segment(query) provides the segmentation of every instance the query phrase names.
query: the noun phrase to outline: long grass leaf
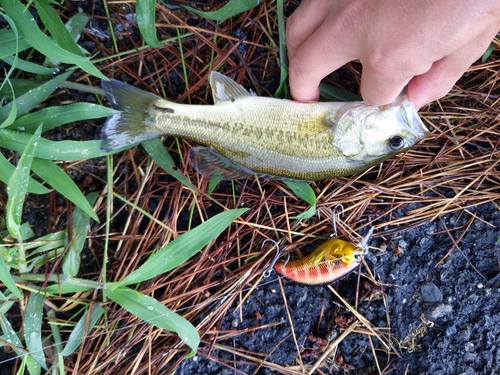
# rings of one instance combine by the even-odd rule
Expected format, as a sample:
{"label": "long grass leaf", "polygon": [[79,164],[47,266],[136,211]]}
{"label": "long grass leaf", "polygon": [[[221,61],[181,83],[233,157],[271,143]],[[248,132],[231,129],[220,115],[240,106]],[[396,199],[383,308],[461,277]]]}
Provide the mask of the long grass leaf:
{"label": "long grass leaf", "polygon": [[187,6],[183,7],[187,9],[201,17],[209,19],[216,21],[223,21],[227,19],[235,16],[239,14],[247,11],[260,4],[261,0],[231,0],[219,9],[214,11],[200,11],[194,8]]}
{"label": "long grass leaf", "polygon": [[39,86],[35,81],[22,79],[10,78],[10,82],[12,86],[12,88],[9,87],[8,90],[5,86],[0,88],[0,97],[10,100],[14,98],[25,94],[30,90],[34,89]]}
{"label": "long grass leaf", "polygon": [[137,22],[141,34],[148,45],[155,48],[161,47],[161,44],[158,40],[156,32],[155,22],[156,0],[137,0],[136,6]]}
{"label": "long grass leaf", "polygon": [[[17,116],[17,101],[13,100],[10,104],[10,109],[6,118],[2,119],[0,119],[0,129],[6,127],[10,126],[15,120]],[[15,99],[13,94],[14,90],[12,86],[9,78],[5,78],[7,79],[3,83],[7,82],[11,90],[13,98]],[[1,108],[0,106],[0,110],[1,112]]]}
{"label": "long grass leaf", "polygon": [[88,317],[89,310],[86,310],[85,312],[73,329],[67,341],[66,345],[60,354],[63,356],[68,356],[72,354],[81,344],[84,337],[88,336],[90,331],[101,317],[105,311],[101,306],[97,305],[93,305],[92,312],[89,320]]}
{"label": "long grass leaf", "polygon": [[40,137],[41,127],[39,127],[35,133],[27,143],[18,165],[8,182],[7,191],[8,196],[7,207],[7,228],[12,236],[17,239],[21,238],[21,232],[20,225],[24,202],[29,182],[31,165],[34,157],[34,152],[37,146]]}
{"label": "long grass leaf", "polygon": [[335,87],[331,85],[322,82],[319,87],[320,91],[321,99],[327,101],[344,101],[348,102],[355,101],[361,101],[362,99],[361,97],[346,90],[341,88]]}
{"label": "long grass leaf", "polygon": [[23,351],[16,348],[23,348],[22,343],[17,334],[6,317],[6,315],[0,314],[0,327],[3,334],[2,339],[9,343],[13,344],[12,349],[20,358],[23,358],[23,362],[28,369],[30,375],[36,375],[41,373],[41,367],[34,359],[30,354],[27,354]]}
{"label": "long grass leaf", "polygon": [[34,49],[47,56],[58,61],[76,65],[88,73],[102,79],[107,79],[90,61],[89,59],[70,52],[62,48],[56,44],[46,35],[42,32],[36,23],[30,12],[26,10],[23,4],[17,0],[2,0],[1,4],[8,16],[12,18],[19,29],[24,38]]}
{"label": "long grass leaf", "polygon": [[76,55],[83,57],[82,51],[75,41],[74,38],[63,23],[60,17],[46,0],[33,0],[41,20],[59,46]]}
{"label": "long grass leaf", "polygon": [[47,107],[35,112],[29,113],[17,119],[8,129],[16,130],[28,133],[32,133],[42,123],[42,133],[61,125],[77,121],[85,120],[108,117],[119,112],[108,107],[90,103],[76,103],[59,107]]}
{"label": "long grass leaf", "polygon": [[170,154],[166,151],[164,146],[162,142],[158,139],[153,139],[141,143],[144,148],[150,156],[159,166],[173,177],[179,181],[194,192],[196,192],[196,189],[189,179],[181,173],[176,169],[175,164]]}
{"label": "long grass leaf", "polygon": [[[63,274],[69,277],[72,277],[77,275],[79,271],[81,259],[80,258],[81,252],[87,239],[88,230],[90,229],[90,221],[91,217],[81,209],[78,206],[73,212],[73,221],[71,237],[67,234],[65,241],[65,245],[67,251],[64,257],[62,266]],[[99,193],[95,192],[90,194],[86,197],[91,207],[93,206],[99,195]]]}
{"label": "long grass leaf", "polygon": [[[57,321],[57,316],[55,310],[49,309],[47,312],[47,318],[49,319],[48,323],[49,323],[51,329],[52,337],[54,343],[53,346],[55,350],[57,357],[57,361],[52,365],[55,367],[59,365],[64,360],[60,354],[63,349],[62,346],[62,340],[60,332],[59,325]],[[60,371],[60,374],[64,374],[64,371]]]}
{"label": "long grass leaf", "polygon": [[23,298],[22,295],[15,282],[9,270],[2,257],[0,255],[0,280],[11,293],[20,300],[24,299]]}
{"label": "long grass leaf", "polygon": [[105,293],[108,298],[117,303],[126,310],[140,318],[146,322],[155,326],[161,328],[177,333],[181,340],[192,349],[191,356],[196,352],[200,341],[199,335],[195,327],[187,320],[169,309],[157,300],[153,298],[124,287],[112,290],[105,289]]}
{"label": "long grass leaf", "polygon": [[[100,150],[100,141],[50,141],[41,137],[40,142],[40,146],[35,152],[35,156],[42,159],[52,160],[73,161],[105,156],[112,152],[104,152]],[[15,131],[4,129],[0,129],[0,146],[9,149],[20,152],[26,147],[31,135]]]}
{"label": "long grass leaf", "polygon": [[34,360],[43,368],[47,370],[44,352],[42,344],[42,321],[43,315],[44,295],[39,293],[33,292],[29,297],[26,309],[26,313],[23,324],[26,344],[26,346]]}
{"label": "long grass leaf", "polygon": [[[64,246],[64,241],[66,230],[61,230],[63,231],[54,232],[37,238],[29,242],[24,244],[25,250],[33,250],[29,255],[30,257],[34,255],[48,251],[56,248]],[[34,233],[30,238],[34,237]]]}
{"label": "long grass leaf", "polygon": [[[0,154],[0,181],[8,185],[8,182],[15,170],[15,168],[5,157],[1,152]],[[27,192],[37,194],[46,194],[52,191],[41,184],[37,181],[30,177],[28,183]]]}
{"label": "long grass leaf", "polygon": [[235,209],[220,213],[169,243],[150,256],[146,262],[136,270],[131,273],[122,281],[116,284],[122,286],[141,282],[155,277],[160,274],[164,273],[182,264],[195,254],[215,238],[230,225],[233,220],[248,210],[246,209]]}
{"label": "long grass leaf", "polygon": [[[2,58],[13,55],[18,52],[23,51],[31,47],[23,38],[19,37],[15,29],[0,29],[0,58]],[[5,15],[0,11],[0,15],[5,19]]]}
{"label": "long grass leaf", "polygon": [[[0,14],[7,22],[11,28],[16,38],[15,43],[15,49],[14,56],[12,56],[12,63],[10,68],[0,86],[0,90],[4,88],[7,82],[8,87],[9,86],[13,100],[15,98],[14,91],[11,83],[10,78],[19,61],[18,54],[19,50],[18,45],[18,41],[17,37],[18,35],[17,28],[13,20],[2,12]],[[17,115],[17,102],[14,100],[11,104],[10,108],[7,108],[8,114],[6,117],[2,118],[0,116],[0,128],[8,126],[14,122]]]}
{"label": "long grass leaf", "polygon": [[51,161],[34,158],[31,167],[34,172],[56,190],[71,201],[93,219],[99,221],[97,216],[92,207],[81,191],[75,183],[58,165]]}
{"label": "long grass leaf", "polygon": [[[63,82],[68,78],[71,72],[62,74],[30,91],[20,97],[16,98],[15,102],[17,106],[17,115],[18,117],[27,113],[39,104],[55,91],[59,86]],[[11,102],[0,109],[0,122],[7,117],[14,102]],[[10,125],[10,124],[3,126],[4,127]]]}
{"label": "long grass leaf", "polygon": [[[38,64],[23,60],[18,59],[17,64],[17,69],[27,72],[42,75],[51,75],[57,72],[57,68],[50,68],[42,66]],[[7,56],[0,59],[4,61],[4,62],[10,65],[13,65],[15,60],[13,56]]]}
{"label": "long grass leaf", "polygon": [[65,279],[64,282],[48,286],[48,287],[43,289],[43,292],[49,295],[55,295],[55,296],[59,295],[79,293],[87,291],[93,289],[93,286],[85,285],[82,283],[81,285],[68,283]]}
{"label": "long grass leaf", "polygon": [[278,98],[290,98],[290,95],[288,85],[288,67],[287,62],[286,39],[285,20],[283,0],[277,0],[278,29],[279,33],[279,55],[280,77],[280,84],[274,96]]}

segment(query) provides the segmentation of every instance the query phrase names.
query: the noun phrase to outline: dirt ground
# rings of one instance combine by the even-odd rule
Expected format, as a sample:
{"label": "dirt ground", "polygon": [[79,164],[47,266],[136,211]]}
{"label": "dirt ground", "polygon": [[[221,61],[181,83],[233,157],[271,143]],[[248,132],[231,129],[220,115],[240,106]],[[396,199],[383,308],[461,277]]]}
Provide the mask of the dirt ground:
{"label": "dirt ground", "polygon": [[[372,251],[365,262],[380,277],[390,313],[390,330],[407,349],[400,349],[401,358],[394,358],[390,366],[393,374],[431,374],[435,375],[470,374],[500,374],[500,298],[499,249],[495,246],[499,236],[500,214],[496,206],[488,204],[472,209],[469,215],[452,215],[441,218],[448,228],[460,228],[473,221],[460,244],[443,262],[438,263],[452,247],[457,232],[443,233],[443,224],[438,220],[412,230],[399,232],[384,241],[398,245],[401,253]],[[242,308],[243,322],[239,321],[239,311],[228,311],[222,329],[243,329],[256,325],[255,311],[259,311],[261,316],[260,324],[281,323],[273,327],[256,331],[253,335],[243,334],[237,337],[229,344],[248,352],[272,353],[266,360],[284,365],[296,364],[297,354],[279,285],[274,274],[273,280],[260,284]],[[285,292],[298,344],[306,350],[314,345],[305,338],[309,334],[325,337],[328,332],[328,323],[339,308],[334,301],[338,301],[326,286],[313,287],[298,285],[284,279]],[[353,365],[352,374],[376,374],[372,352],[366,335],[352,334],[340,344],[340,351],[345,361]],[[200,355],[183,362],[177,374],[229,374],[235,373],[212,359],[219,357],[231,362],[233,356],[218,349],[210,352],[211,361]],[[377,327],[389,327],[383,299],[361,302],[358,310]],[[357,275],[353,275],[335,284],[341,295],[352,297]],[[254,373],[256,367],[239,365],[237,369],[243,373]],[[259,369],[256,374],[269,374],[274,373],[267,369]],[[387,363],[387,357],[379,356],[382,369]],[[382,239],[372,240],[372,245],[382,246]],[[209,347],[200,348],[200,353],[209,353]],[[324,308],[323,319],[319,316]],[[331,366],[333,372],[339,367]]]}

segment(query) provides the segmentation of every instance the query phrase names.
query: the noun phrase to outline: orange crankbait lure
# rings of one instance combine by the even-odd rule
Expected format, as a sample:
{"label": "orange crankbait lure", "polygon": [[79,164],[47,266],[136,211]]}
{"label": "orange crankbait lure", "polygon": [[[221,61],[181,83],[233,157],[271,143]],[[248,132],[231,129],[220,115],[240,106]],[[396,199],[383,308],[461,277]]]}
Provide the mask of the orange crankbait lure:
{"label": "orange crankbait lure", "polygon": [[274,270],[279,274],[298,283],[308,285],[317,285],[330,283],[349,274],[359,265],[368,250],[367,243],[373,232],[373,227],[357,246],[353,243],[337,238],[332,238],[322,243],[310,254],[302,258],[293,261],[283,262],[279,261],[274,264]]}

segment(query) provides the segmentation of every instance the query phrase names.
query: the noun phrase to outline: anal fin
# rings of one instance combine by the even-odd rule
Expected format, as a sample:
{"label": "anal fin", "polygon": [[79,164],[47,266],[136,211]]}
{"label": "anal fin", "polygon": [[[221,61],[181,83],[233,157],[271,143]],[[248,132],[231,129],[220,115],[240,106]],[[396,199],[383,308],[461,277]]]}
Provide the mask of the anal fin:
{"label": "anal fin", "polygon": [[189,159],[191,164],[197,172],[206,178],[210,179],[217,177],[223,180],[229,180],[244,179],[258,174],[238,163],[232,161],[218,152],[214,147],[202,147],[194,147],[189,150]]}

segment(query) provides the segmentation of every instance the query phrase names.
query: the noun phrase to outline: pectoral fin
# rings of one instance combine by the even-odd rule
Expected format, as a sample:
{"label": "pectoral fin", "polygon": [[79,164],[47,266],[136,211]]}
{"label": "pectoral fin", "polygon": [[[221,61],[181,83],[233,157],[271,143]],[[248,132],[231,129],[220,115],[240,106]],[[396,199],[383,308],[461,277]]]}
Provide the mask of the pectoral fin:
{"label": "pectoral fin", "polygon": [[211,147],[194,147],[189,150],[189,158],[190,162],[196,171],[206,178],[211,179],[216,176],[224,180],[229,180],[244,179],[258,174],[247,168],[242,165],[232,161],[218,152],[217,150]]}

